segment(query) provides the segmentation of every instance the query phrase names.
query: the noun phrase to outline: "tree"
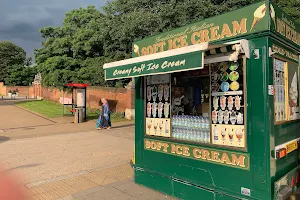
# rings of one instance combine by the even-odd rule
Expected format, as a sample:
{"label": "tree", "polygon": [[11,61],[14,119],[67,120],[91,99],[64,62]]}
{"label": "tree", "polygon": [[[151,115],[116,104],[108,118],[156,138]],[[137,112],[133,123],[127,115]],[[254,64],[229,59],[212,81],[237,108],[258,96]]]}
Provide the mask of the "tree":
{"label": "tree", "polygon": [[26,58],[26,52],[20,47],[19,47],[12,43],[7,41],[0,41],[0,81],[4,81],[7,77],[8,75],[8,70],[12,67],[16,66],[17,65],[24,64],[24,62]]}
{"label": "tree", "polygon": [[297,22],[300,24],[300,0],[274,0],[273,2],[277,4],[280,7],[290,16]]}
{"label": "tree", "polygon": [[[46,27],[40,30],[42,37],[46,40],[43,43],[43,48],[39,49],[35,51],[35,59],[40,73],[41,71],[43,78],[43,84],[46,86],[54,86],[61,87],[67,83],[78,81],[91,83],[91,80],[95,80],[90,76],[94,76],[95,69],[89,63],[93,63],[90,59],[103,55],[103,46],[101,36],[101,25],[103,22],[103,14],[98,11],[95,7],[91,6],[86,8],[82,8],[68,12],[64,21],[63,26],[54,28],[50,27]],[[96,79],[92,84],[97,85]],[[98,63],[93,62],[99,67]]]}
{"label": "tree", "polygon": [[27,86],[31,84],[32,83],[37,72],[36,67],[27,66],[21,65],[12,65],[8,70],[8,75],[5,79],[5,83],[8,85],[15,86]]}
{"label": "tree", "polygon": [[[45,40],[41,49],[36,50],[35,55],[35,59],[39,70],[43,76],[43,84],[46,86],[61,86],[68,82],[77,81],[102,86],[115,86],[116,81],[104,82],[104,73],[102,67],[104,63],[129,58],[131,57],[132,42],[156,34],[189,24],[190,23],[239,8],[262,0],[211,0],[205,1],[191,0],[115,0],[107,3],[103,8],[104,13],[102,13],[92,6],[73,10],[67,13],[62,26],[58,27],[46,27],[41,30],[41,35]],[[299,0],[274,0],[290,14],[299,22],[300,17],[299,10],[300,5]],[[118,83],[118,85],[126,84],[127,80]]]}

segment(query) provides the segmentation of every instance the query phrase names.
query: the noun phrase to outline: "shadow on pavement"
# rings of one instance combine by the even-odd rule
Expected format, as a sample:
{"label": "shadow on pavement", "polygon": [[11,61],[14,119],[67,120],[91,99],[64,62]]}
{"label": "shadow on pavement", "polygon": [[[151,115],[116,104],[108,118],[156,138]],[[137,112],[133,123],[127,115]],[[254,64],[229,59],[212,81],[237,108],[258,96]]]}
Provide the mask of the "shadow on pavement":
{"label": "shadow on pavement", "polygon": [[16,167],[6,170],[7,171],[11,171],[17,169],[25,168],[29,168],[34,167],[42,165],[40,163],[38,164],[33,164],[23,165]]}
{"label": "shadow on pavement", "polygon": [[11,139],[9,137],[1,136],[0,137],[0,143],[6,142],[7,141]]}
{"label": "shadow on pavement", "polygon": [[32,99],[19,99],[13,100],[9,99],[1,100],[0,98],[0,106],[4,106],[17,104],[23,102],[27,102],[36,101],[38,100]]}
{"label": "shadow on pavement", "polygon": [[128,124],[116,126],[112,126],[112,128],[124,128],[134,126],[134,123],[130,124]]}

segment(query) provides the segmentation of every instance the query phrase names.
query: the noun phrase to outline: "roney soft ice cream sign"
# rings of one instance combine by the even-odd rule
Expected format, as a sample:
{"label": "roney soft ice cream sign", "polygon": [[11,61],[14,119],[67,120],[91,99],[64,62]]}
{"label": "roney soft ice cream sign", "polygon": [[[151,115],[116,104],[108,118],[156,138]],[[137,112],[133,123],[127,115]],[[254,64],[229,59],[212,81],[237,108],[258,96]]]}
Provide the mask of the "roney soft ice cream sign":
{"label": "roney soft ice cream sign", "polygon": [[203,51],[194,51],[196,52],[185,53],[173,56],[171,56],[155,59],[134,63],[124,64],[120,63],[120,65],[116,67],[109,67],[105,68],[105,76],[106,80],[110,80],[124,78],[135,77],[149,75],[169,73],[179,71],[183,71],[193,69],[203,69]]}
{"label": "roney soft ice cream sign", "polygon": [[133,43],[133,57],[137,57],[156,53],[170,50],[180,48],[205,42],[213,42],[255,33],[267,30],[269,30],[270,9],[268,1],[263,1],[229,13],[210,18],[170,31],[144,39]]}

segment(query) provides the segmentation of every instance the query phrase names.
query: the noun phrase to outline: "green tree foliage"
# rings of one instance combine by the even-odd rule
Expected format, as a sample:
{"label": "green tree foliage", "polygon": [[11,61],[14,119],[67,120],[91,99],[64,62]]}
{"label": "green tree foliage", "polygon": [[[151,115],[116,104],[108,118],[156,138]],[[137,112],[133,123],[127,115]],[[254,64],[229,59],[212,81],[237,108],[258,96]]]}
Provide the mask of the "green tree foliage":
{"label": "green tree foliage", "polygon": [[[186,25],[192,22],[233,10],[261,0],[209,0],[205,1],[193,0],[114,0],[106,4],[103,8],[103,14],[92,6],[73,10],[67,13],[62,27],[46,27],[40,30],[42,36],[45,40],[43,43],[43,48],[36,50],[35,54],[38,67],[43,76],[43,84],[47,86],[61,86],[68,82],[79,82],[102,86],[109,85],[123,85],[129,81],[115,82],[105,82],[102,66],[106,62],[124,59],[131,57],[131,45],[133,41],[155,34]],[[300,16],[299,9],[300,5],[299,0],[275,0],[282,7],[299,22]]]}
{"label": "green tree foliage", "polygon": [[8,76],[9,75],[8,70],[12,68],[17,65],[24,64],[24,63],[26,59],[26,52],[20,47],[19,47],[12,43],[7,41],[0,41],[0,81],[4,81]]}
{"label": "green tree foliage", "polygon": [[288,15],[294,18],[294,20],[300,23],[300,0],[273,0],[273,2],[280,6]]}
{"label": "green tree foliage", "polygon": [[12,65],[8,70],[8,74],[9,74],[7,78],[5,78],[5,83],[6,85],[17,86],[27,86],[31,84],[32,83],[37,72],[35,67],[20,65]]}

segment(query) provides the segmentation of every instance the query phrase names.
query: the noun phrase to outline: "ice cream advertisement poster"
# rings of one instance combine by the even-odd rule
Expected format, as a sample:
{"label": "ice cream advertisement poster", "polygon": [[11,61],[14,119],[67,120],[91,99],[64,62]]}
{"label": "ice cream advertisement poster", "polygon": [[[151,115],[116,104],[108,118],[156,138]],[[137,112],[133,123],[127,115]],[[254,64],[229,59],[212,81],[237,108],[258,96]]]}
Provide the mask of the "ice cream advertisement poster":
{"label": "ice cream advertisement poster", "polygon": [[133,43],[132,48],[133,57],[137,57],[157,53],[191,45],[200,44],[198,43],[219,41],[227,39],[269,30],[269,25],[270,11],[268,1],[263,1],[258,3],[227,13],[190,24],[186,26],[162,33]]}
{"label": "ice cream advertisement poster", "polygon": [[288,89],[287,93],[288,99],[288,103],[287,108],[288,106],[288,112],[289,120],[293,120],[300,119],[300,112],[299,105],[300,103],[299,98],[300,100],[299,94],[300,96],[299,89],[299,65],[297,64],[288,63],[288,75],[287,79],[288,85]]}

